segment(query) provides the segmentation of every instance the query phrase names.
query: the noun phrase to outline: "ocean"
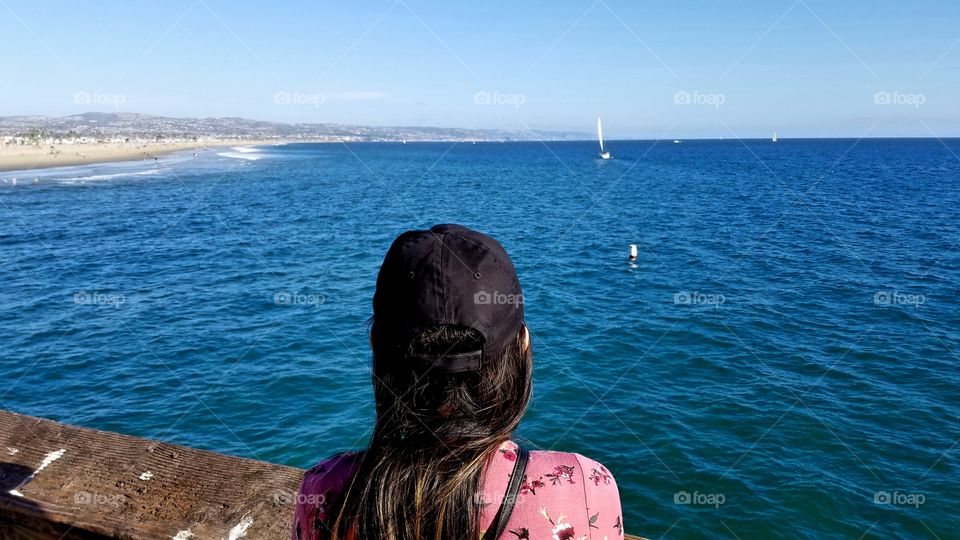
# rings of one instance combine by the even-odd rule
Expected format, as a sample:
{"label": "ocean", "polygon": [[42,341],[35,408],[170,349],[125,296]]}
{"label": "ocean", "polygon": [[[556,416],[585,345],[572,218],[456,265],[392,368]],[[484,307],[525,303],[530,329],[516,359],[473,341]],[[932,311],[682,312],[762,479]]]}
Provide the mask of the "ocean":
{"label": "ocean", "polygon": [[[0,184],[0,350],[0,407],[21,413],[301,467],[336,452],[363,447],[374,420],[366,328],[378,266],[392,239],[404,230],[457,221],[501,240],[518,268],[535,349],[534,399],[517,435],[531,448],[580,452],[609,466],[620,487],[626,532],[657,538],[959,538],[960,525],[960,290],[960,140],[786,140],[702,141],[611,141],[612,161],[597,161],[595,144],[586,142],[297,144],[181,153],[149,162],[103,164],[19,173],[19,185]],[[630,243],[639,246],[636,262],[627,260]]]}

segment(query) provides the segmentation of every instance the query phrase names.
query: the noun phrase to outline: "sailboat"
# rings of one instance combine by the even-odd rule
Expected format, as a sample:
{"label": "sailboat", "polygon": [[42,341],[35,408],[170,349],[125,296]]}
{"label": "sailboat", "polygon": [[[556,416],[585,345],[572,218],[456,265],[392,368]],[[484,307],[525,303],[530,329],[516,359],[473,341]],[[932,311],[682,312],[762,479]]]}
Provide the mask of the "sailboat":
{"label": "sailboat", "polygon": [[598,137],[600,148],[600,152],[599,157],[604,160],[608,160],[612,157],[609,151],[604,151],[602,128],[602,124],[601,119],[602,118],[598,117],[597,126]]}
{"label": "sailboat", "polygon": [[774,132],[771,140],[772,140],[773,144],[774,143],[778,142],[778,138],[776,132]]}

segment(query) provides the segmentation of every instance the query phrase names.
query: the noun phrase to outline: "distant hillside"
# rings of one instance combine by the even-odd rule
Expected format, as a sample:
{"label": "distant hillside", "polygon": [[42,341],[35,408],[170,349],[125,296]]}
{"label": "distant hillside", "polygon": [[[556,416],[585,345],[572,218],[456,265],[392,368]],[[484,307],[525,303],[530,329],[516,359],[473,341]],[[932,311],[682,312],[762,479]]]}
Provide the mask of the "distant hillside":
{"label": "distant hillside", "polygon": [[0,117],[0,136],[28,136],[32,134],[59,137],[115,137],[148,138],[234,137],[249,139],[329,139],[364,141],[467,141],[471,140],[486,141],[577,140],[591,137],[585,133],[546,131],[475,130],[454,128],[422,127],[373,127],[335,124],[305,123],[288,124],[231,117],[225,118],[177,118],[128,113],[111,113],[90,112],[63,117],[25,116]]}

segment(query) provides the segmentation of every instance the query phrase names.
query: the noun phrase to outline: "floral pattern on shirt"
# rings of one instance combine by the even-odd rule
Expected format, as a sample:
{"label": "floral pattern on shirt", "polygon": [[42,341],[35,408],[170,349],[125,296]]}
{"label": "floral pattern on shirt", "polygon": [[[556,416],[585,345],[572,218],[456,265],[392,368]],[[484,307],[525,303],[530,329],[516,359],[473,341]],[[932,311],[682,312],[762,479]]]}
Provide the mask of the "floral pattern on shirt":
{"label": "floral pattern on shirt", "polygon": [[[578,454],[547,451],[532,451],[512,514],[499,540],[542,540],[621,539],[623,535],[622,517],[617,486],[612,473],[603,465]],[[328,517],[323,504],[311,504],[310,495],[322,494],[319,500],[331,500],[355,472],[357,460],[347,459],[356,454],[344,454],[326,460],[307,472],[298,495],[292,535],[293,540],[316,540]],[[478,496],[481,534],[490,526],[510,479],[517,457],[517,444],[507,440],[486,464],[481,492]]]}

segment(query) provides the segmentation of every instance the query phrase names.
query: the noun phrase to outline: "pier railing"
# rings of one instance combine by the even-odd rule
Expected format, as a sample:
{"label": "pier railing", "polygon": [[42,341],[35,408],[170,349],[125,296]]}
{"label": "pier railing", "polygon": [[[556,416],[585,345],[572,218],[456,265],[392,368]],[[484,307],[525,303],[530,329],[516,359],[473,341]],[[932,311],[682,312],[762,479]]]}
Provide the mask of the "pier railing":
{"label": "pier railing", "polygon": [[[214,453],[115,433],[75,427],[48,420],[0,411],[0,540],[74,539],[191,540],[288,539],[296,495],[304,470]],[[628,535],[626,539],[642,540]]]}

